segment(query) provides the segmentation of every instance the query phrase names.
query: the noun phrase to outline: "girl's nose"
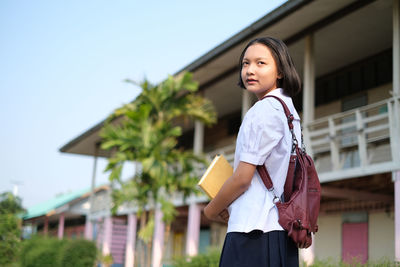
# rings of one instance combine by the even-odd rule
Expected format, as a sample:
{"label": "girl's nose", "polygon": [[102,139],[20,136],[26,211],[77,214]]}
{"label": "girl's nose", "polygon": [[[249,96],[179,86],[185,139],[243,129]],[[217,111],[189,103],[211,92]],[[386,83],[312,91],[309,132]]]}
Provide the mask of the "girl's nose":
{"label": "girl's nose", "polygon": [[254,74],[254,68],[253,64],[249,64],[249,66],[247,68],[247,74]]}

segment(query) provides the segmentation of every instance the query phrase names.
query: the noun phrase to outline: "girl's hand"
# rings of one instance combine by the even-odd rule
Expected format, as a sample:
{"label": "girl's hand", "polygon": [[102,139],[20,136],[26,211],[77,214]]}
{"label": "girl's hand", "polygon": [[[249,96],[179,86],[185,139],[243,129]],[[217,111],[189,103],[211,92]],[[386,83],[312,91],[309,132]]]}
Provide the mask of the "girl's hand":
{"label": "girl's hand", "polygon": [[215,197],[208,204],[204,209],[204,214],[208,219],[223,222],[227,222],[229,218],[229,212],[225,209],[236,199],[247,190],[251,183],[254,174],[257,166],[244,162],[239,162],[238,166],[231,177],[224,183],[220,190]]}
{"label": "girl's hand", "polygon": [[225,209],[219,214],[219,218],[224,222],[227,223],[229,219],[229,215],[230,216],[228,211],[229,210]]}
{"label": "girl's hand", "polygon": [[219,214],[213,214],[211,210],[209,205],[207,205],[204,209],[204,213],[207,218],[211,220],[220,222],[225,223],[227,223],[229,219],[229,213],[227,209],[226,208],[222,210]]}
{"label": "girl's hand", "polygon": [[210,220],[214,220],[217,218],[215,218],[213,213],[212,215],[212,211],[210,209],[210,203],[204,208],[203,212],[204,210],[204,215]]}

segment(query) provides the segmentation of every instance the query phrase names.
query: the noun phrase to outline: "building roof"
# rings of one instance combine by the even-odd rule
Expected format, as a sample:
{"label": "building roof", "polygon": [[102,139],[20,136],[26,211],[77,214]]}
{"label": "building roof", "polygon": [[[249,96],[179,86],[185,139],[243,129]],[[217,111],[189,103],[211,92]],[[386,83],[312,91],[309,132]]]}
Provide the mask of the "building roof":
{"label": "building roof", "polygon": [[[177,75],[184,71],[194,71],[222,54],[247,38],[272,24],[280,19],[297,10],[311,1],[312,0],[291,0],[280,6],[274,10],[230,38],[180,70],[174,75]],[[105,122],[106,118],[70,141],[59,149],[59,152],[106,157],[110,154],[108,152],[96,147],[100,140],[99,133]]]}
{"label": "building roof", "polygon": [[81,197],[90,191],[89,187],[85,189],[83,189],[76,191],[64,194],[57,196],[54,198],[44,202],[38,204],[28,209],[26,214],[23,217],[24,220],[26,220],[46,215],[50,213],[56,209],[76,199]]}
{"label": "building roof", "polygon": [[[297,0],[290,0],[264,16],[217,46],[177,72],[176,75],[183,71],[191,71],[195,80],[199,82],[200,90],[204,90],[203,94],[206,98],[211,99],[216,108],[218,115],[223,116],[238,111],[242,101],[242,93],[233,93],[231,88],[237,84],[237,64],[238,56],[248,41],[258,36],[273,36],[282,40],[287,44],[299,75],[303,73],[305,47],[306,39],[312,35],[314,40],[313,45],[315,65],[315,77],[322,77],[342,68],[391,48],[392,44],[392,1],[376,0],[367,0],[363,1],[351,0],[323,1]],[[99,134],[104,122],[102,121],[69,142],[60,148],[60,152],[103,157],[108,157],[108,152],[98,147],[101,138]]]}
{"label": "building roof", "polygon": [[279,6],[256,21],[220,44],[206,53],[178,71],[175,76],[184,71],[188,71],[193,72],[205,65],[212,60],[220,56],[228,50],[250,38],[264,29],[272,25],[276,22],[294,12],[313,0],[291,0]]}

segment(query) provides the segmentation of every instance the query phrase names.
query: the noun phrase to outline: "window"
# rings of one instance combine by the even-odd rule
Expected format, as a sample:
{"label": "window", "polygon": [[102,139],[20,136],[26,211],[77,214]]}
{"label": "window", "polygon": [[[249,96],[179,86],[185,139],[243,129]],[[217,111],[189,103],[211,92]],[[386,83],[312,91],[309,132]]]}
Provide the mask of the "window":
{"label": "window", "polygon": [[[360,166],[360,158],[359,153],[357,145],[354,149],[348,150],[340,154],[343,158],[344,162],[343,169],[350,168]],[[357,137],[357,126],[350,126],[352,127],[343,128],[340,133],[343,137],[341,139],[341,143],[342,147],[350,146],[350,147],[358,144]],[[346,111],[349,110],[366,105],[367,105],[367,95],[363,94],[355,97],[344,99],[342,102],[342,111]],[[355,115],[346,117],[342,120],[342,124],[355,121],[356,119]]]}

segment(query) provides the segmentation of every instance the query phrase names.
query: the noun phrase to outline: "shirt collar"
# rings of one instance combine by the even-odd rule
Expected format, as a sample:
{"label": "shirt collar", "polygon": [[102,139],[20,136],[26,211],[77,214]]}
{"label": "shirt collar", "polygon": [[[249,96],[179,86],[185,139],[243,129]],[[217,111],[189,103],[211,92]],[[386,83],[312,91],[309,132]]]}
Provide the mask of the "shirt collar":
{"label": "shirt collar", "polygon": [[[291,98],[284,94],[283,88],[277,88],[267,93],[267,95],[271,95],[276,96],[280,98],[285,101],[285,98],[287,101],[288,97],[290,99],[290,103],[293,103]],[[292,113],[295,119],[301,120],[300,119],[300,118],[295,108]],[[265,100],[265,97],[264,98]]]}
{"label": "shirt collar", "polygon": [[266,95],[273,95],[279,97],[286,97],[284,96],[288,97],[284,94],[283,89],[284,88],[278,88],[276,89],[275,89],[267,93],[269,94]]}

